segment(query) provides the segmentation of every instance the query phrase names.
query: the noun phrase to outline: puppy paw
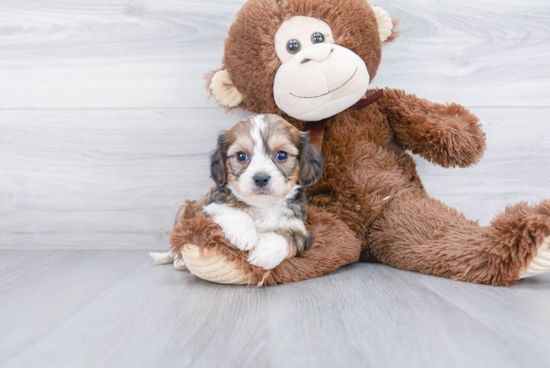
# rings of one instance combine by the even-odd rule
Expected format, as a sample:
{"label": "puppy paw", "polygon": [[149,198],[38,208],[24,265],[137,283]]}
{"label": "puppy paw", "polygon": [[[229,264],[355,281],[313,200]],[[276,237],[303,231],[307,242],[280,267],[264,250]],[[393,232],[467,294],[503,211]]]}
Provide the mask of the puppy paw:
{"label": "puppy paw", "polygon": [[536,257],[532,260],[528,267],[520,273],[519,277],[522,278],[539,275],[543,273],[550,272],[550,236],[544,240],[542,245],[538,249]]}
{"label": "puppy paw", "polygon": [[241,250],[246,251],[252,250],[258,244],[259,238],[258,234],[255,228],[249,227],[240,227],[242,228],[235,229],[231,231],[226,232],[226,236],[229,241],[236,247]]}
{"label": "puppy paw", "polygon": [[285,238],[275,233],[261,233],[259,236],[259,240],[255,248],[250,253],[248,259],[249,263],[267,270],[275,268],[278,265],[289,255],[289,246]]}
{"label": "puppy paw", "polygon": [[258,236],[254,220],[246,212],[229,207],[226,205],[216,203],[212,203],[204,207],[204,212],[212,218],[222,229],[227,240],[236,247],[241,250],[246,251],[250,250],[255,247],[258,241]]}

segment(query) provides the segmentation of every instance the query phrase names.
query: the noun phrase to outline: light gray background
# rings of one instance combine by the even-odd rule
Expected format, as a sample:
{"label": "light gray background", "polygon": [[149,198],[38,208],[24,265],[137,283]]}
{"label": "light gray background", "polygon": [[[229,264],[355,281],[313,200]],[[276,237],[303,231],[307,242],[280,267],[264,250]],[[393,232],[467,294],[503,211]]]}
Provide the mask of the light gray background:
{"label": "light gray background", "polygon": [[[202,74],[221,66],[224,37],[243,1],[125,1],[107,0],[81,1],[57,0],[37,1],[1,0],[0,15],[0,246],[13,248],[136,249],[165,248],[175,212],[185,199],[203,196],[212,183],[208,177],[208,152],[214,148],[217,131],[231,126],[247,113],[228,115],[207,95]],[[470,169],[443,169],[418,158],[419,170],[429,193],[486,225],[497,211],[521,200],[538,201],[550,195],[550,2],[543,0],[445,1],[401,0],[379,3],[401,21],[402,38],[385,48],[383,61],[373,86],[401,88],[434,101],[462,103],[480,117],[488,137],[488,149],[481,163]]]}
{"label": "light gray background", "polygon": [[[0,249],[0,322],[0,366],[210,366],[217,364],[248,366],[419,366],[550,366],[550,276],[528,279],[511,288],[494,288],[461,283],[370,264],[357,264],[321,278],[292,285],[261,289],[214,285],[164,266],[153,266],[145,250],[164,249],[176,210],[186,198],[199,198],[209,189],[208,152],[213,149],[217,130],[230,127],[247,113],[228,115],[208,98],[201,75],[220,66],[224,37],[243,1],[149,0],[50,0],[36,1],[0,0]],[[401,21],[401,38],[384,49],[383,61],[373,86],[401,88],[434,101],[462,103],[481,118],[489,145],[482,163],[470,169],[442,169],[418,158],[418,170],[430,194],[486,225],[497,211],[521,200],[538,201],[550,197],[550,2],[546,0],[384,0],[377,3]]]}

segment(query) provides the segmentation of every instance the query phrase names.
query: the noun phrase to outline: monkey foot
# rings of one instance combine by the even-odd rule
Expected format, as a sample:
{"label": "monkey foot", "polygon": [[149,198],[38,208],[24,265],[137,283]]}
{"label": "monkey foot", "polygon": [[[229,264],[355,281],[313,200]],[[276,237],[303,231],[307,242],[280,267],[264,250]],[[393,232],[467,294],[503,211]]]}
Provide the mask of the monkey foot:
{"label": "monkey foot", "polygon": [[543,243],[538,250],[536,257],[532,260],[528,267],[520,273],[519,277],[522,278],[539,275],[546,272],[550,272],[550,236],[543,241]]}
{"label": "monkey foot", "polygon": [[207,249],[201,249],[197,246],[193,244],[187,244],[182,250],[181,255],[186,267],[191,273],[200,278],[212,282],[224,284],[256,284],[262,281],[261,278],[257,280],[243,269],[239,261],[230,260],[227,256],[219,252],[211,251]]}

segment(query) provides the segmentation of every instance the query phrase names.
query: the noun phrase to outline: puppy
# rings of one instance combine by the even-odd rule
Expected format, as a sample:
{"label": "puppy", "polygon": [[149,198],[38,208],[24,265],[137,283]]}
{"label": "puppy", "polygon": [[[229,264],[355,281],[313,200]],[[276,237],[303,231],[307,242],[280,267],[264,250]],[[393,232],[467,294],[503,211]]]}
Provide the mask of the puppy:
{"label": "puppy", "polygon": [[308,142],[307,135],[301,132],[279,116],[270,114],[253,116],[241,121],[231,129],[223,132],[219,135],[217,148],[211,158],[211,176],[216,185],[203,211],[221,227],[227,239],[240,250],[249,251],[249,263],[267,269],[272,269],[285,259],[299,254],[308,247],[311,241],[311,234],[306,231],[304,223],[306,215],[306,187],[315,183],[321,176],[323,169],[323,159],[320,151]]}
{"label": "puppy", "polygon": [[[227,239],[240,250],[249,251],[248,263],[267,269],[272,269],[285,259],[298,255],[310,245],[311,237],[304,225],[306,214],[306,187],[315,183],[323,173],[323,158],[321,152],[308,142],[308,137],[276,114],[250,116],[241,121],[231,129],[220,133],[216,149],[212,154],[210,167],[211,177],[216,184],[207,196],[191,205],[183,206],[178,213],[176,223],[191,216],[200,208],[221,227]],[[174,261],[174,255],[167,253],[152,253],[153,258],[159,262],[168,263]],[[184,269],[184,264],[178,264],[177,268]]]}

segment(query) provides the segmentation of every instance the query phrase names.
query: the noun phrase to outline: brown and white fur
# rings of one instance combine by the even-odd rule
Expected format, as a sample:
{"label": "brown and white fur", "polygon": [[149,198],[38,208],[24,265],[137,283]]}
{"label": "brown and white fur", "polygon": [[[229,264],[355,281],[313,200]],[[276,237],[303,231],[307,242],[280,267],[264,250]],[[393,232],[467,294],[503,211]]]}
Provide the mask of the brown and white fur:
{"label": "brown and white fur", "polygon": [[[270,114],[251,116],[241,121],[231,129],[223,132],[219,135],[217,147],[211,158],[211,176],[216,185],[202,201],[206,205],[201,209],[221,227],[227,239],[240,250],[249,251],[248,263],[265,269],[272,269],[285,259],[298,255],[307,248],[311,241],[311,235],[305,228],[306,187],[315,183],[323,172],[323,159],[320,151],[308,142],[307,134],[303,133],[277,115]],[[165,263],[173,261],[173,254],[151,254],[156,260]],[[184,217],[185,205],[178,214],[176,221]]]}

